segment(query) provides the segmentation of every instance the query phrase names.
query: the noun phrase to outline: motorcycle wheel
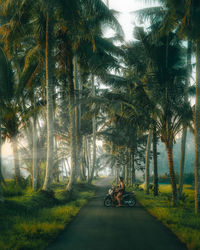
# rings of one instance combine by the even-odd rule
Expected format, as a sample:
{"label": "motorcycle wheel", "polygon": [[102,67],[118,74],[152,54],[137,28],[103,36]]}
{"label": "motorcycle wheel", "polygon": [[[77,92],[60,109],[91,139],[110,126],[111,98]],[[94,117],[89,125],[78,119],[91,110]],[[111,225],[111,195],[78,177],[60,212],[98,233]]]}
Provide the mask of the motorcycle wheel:
{"label": "motorcycle wheel", "polygon": [[110,207],[112,205],[112,201],[110,197],[108,197],[104,200],[104,204],[106,207]]}
{"label": "motorcycle wheel", "polygon": [[135,198],[130,198],[128,204],[129,207],[134,207],[136,205],[136,201]]}

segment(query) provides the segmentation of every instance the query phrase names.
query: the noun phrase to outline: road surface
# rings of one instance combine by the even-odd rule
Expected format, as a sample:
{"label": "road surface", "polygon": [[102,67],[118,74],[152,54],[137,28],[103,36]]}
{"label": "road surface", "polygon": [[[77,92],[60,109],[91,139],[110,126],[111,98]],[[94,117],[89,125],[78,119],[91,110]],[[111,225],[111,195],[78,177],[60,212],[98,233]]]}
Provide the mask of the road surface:
{"label": "road surface", "polygon": [[153,217],[147,213],[145,209],[141,205],[137,204],[134,208],[123,207],[117,208],[114,207],[110,208],[103,207],[103,199],[109,187],[109,179],[102,179],[97,184],[97,191],[96,195],[80,212],[74,220],[68,225],[66,229],[57,239],[53,244],[48,247],[48,250],[125,250],[183,250],[187,249],[186,246],[181,243],[174,234]]}

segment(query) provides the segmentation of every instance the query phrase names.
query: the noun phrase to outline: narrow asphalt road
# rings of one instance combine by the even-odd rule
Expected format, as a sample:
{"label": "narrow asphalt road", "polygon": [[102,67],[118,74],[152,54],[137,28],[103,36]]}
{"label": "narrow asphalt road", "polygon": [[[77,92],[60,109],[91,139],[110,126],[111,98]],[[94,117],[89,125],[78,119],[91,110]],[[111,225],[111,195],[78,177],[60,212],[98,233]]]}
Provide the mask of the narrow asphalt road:
{"label": "narrow asphalt road", "polygon": [[146,211],[142,206],[137,204],[134,208],[123,207],[119,208],[111,207],[113,208],[107,208],[103,206],[103,199],[109,187],[109,179],[102,179],[97,183],[98,189],[95,197],[83,208],[81,210],[77,217],[68,225],[66,229],[57,239],[53,244],[48,247],[48,250],[124,250],[183,250],[187,249],[175,236],[175,235],[149,214]]}

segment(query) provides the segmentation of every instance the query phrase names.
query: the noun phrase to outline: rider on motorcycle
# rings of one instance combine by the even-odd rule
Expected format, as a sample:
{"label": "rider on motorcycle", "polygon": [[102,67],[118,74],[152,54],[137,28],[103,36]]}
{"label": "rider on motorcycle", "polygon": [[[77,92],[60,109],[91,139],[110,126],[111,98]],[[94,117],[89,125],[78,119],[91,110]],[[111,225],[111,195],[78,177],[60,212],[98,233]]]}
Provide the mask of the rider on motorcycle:
{"label": "rider on motorcycle", "polygon": [[115,190],[116,194],[116,195],[115,197],[118,202],[118,203],[117,207],[121,206],[122,195],[124,194],[125,190],[125,185],[123,181],[123,177],[119,177],[119,185],[117,189]]}

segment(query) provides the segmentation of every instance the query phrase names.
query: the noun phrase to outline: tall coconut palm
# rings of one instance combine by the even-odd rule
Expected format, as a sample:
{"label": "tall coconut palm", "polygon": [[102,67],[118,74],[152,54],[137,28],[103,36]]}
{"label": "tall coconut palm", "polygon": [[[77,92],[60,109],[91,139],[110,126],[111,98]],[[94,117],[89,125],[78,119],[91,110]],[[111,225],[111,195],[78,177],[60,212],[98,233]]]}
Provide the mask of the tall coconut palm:
{"label": "tall coconut palm", "polygon": [[[46,176],[44,185],[44,189],[49,189],[50,187],[52,172],[52,168],[53,144],[53,124],[52,120],[53,116],[53,101],[52,94],[53,90],[52,83],[52,69],[49,62],[53,63],[52,62],[51,58],[51,44],[50,40],[52,29],[51,31],[52,20],[48,20],[50,15],[52,19],[51,10],[52,12],[52,5],[50,2],[47,9],[42,1],[32,2],[33,9],[28,8],[28,1],[24,1],[23,3],[12,3],[8,1],[3,1],[2,5],[5,13],[8,13],[8,9],[12,9],[12,14],[5,25],[1,29],[4,36],[3,38],[8,49],[12,52],[12,49],[15,49],[16,43],[21,44],[22,39],[27,36],[23,32],[23,27],[22,23],[26,25],[24,27],[28,26],[33,25],[33,23],[38,21],[37,17],[36,20],[30,22],[28,21],[33,20],[32,14],[35,13],[35,9],[40,5],[40,10],[42,10],[44,14],[45,18],[45,53],[46,75],[46,89],[47,111],[47,122],[48,126],[47,133],[48,133],[47,140],[47,167]],[[12,39],[11,38],[13,35],[15,43],[11,43]],[[17,20],[21,20],[21,21],[20,26]],[[11,29],[13,25],[16,29]],[[31,27],[32,31],[34,29]]]}
{"label": "tall coconut palm", "polygon": [[46,17],[46,44],[45,55],[46,75],[46,91],[47,111],[47,155],[46,170],[46,174],[43,189],[45,190],[49,190],[52,179],[52,171],[53,165],[52,167],[53,157],[53,106],[53,84],[52,71],[52,67],[51,63],[52,63],[51,55],[52,51],[51,38],[51,29],[52,29],[51,25],[51,21],[49,20],[51,15],[51,11],[49,10]]}
{"label": "tall coconut palm", "polygon": [[[186,75],[184,65],[182,62],[182,57],[181,46],[177,43],[173,34],[160,38],[160,43],[155,44],[151,38],[147,39],[147,35],[139,28],[137,31],[137,37],[141,42],[144,49],[143,50],[149,61],[146,72],[143,72],[144,76],[142,80],[144,82],[147,95],[148,95],[154,111],[157,115],[157,120],[153,119],[156,123],[157,129],[160,134],[162,140],[165,144],[168,155],[169,169],[173,193],[173,203],[176,204],[177,198],[177,193],[176,180],[173,162],[173,141],[177,132],[179,132],[181,124],[184,120],[184,115],[189,117],[189,105],[184,102],[183,83]],[[188,112],[188,113],[183,112],[183,107],[188,108],[184,110]],[[168,57],[173,53],[173,57]],[[174,95],[174,91],[176,91],[176,95]]]}
{"label": "tall coconut palm", "polygon": [[[157,126],[161,136],[162,140],[165,144],[168,155],[169,168],[172,187],[173,193],[173,201],[174,205],[176,204],[177,196],[176,184],[176,180],[173,163],[173,141],[176,135],[179,131],[181,127],[183,121],[190,121],[185,119],[191,117],[190,111],[190,107],[184,100],[184,92],[181,92],[183,88],[181,85],[181,81],[184,81],[183,77],[183,71],[181,67],[175,70],[171,71],[171,67],[180,60],[178,49],[171,44],[167,44],[169,56],[173,50],[174,63],[171,59],[170,63],[168,60],[167,67],[163,64],[163,72],[167,70],[163,78],[167,85],[163,86],[161,84],[161,92],[164,91],[165,95],[163,95],[163,100],[161,99],[159,103],[159,110]],[[169,78],[167,71],[172,73]],[[176,89],[176,95],[172,94]],[[176,50],[177,52],[177,56],[175,56]],[[163,47],[161,49],[167,49]]]}
{"label": "tall coconut palm", "polygon": [[154,173],[154,196],[157,196],[158,194],[158,172],[157,157],[157,132],[156,123],[154,120],[153,125],[153,137],[152,141],[153,147],[153,157],[154,171],[153,169]]}
{"label": "tall coconut palm", "polygon": [[[195,130],[195,212],[199,214],[200,208],[200,167],[200,128],[199,124],[200,116],[199,118],[200,108],[199,100],[200,86],[200,75],[199,70],[200,72],[199,53],[200,43],[199,20],[199,13],[200,4],[198,1],[192,0],[187,1],[183,0],[179,1],[166,0],[164,1],[159,1],[163,4],[168,8],[169,12],[164,21],[162,26],[162,30],[169,30],[166,24],[171,20],[170,30],[174,29],[179,27],[179,33],[185,37],[189,40],[193,40],[195,44],[196,48],[196,86],[195,109],[194,124]],[[150,2],[155,2],[154,0]]]}
{"label": "tall coconut palm", "polygon": [[[94,113],[92,122],[93,124],[93,144],[92,165],[91,176],[90,174],[89,182],[91,183],[92,180],[94,175],[96,164],[96,137],[97,127],[96,118],[96,114]],[[92,85],[92,94],[95,98],[95,80],[93,75],[92,77],[92,81],[91,79]],[[95,110],[95,105],[94,108]]]}
{"label": "tall coconut palm", "polygon": [[[179,180],[179,186],[178,193],[179,197],[181,196],[183,188],[184,178],[184,171],[185,155],[186,143],[187,131],[187,127],[184,123],[183,125],[183,129],[181,143],[181,158],[180,163]],[[185,102],[188,102],[188,89],[190,84],[191,70],[191,66],[192,48],[192,44],[189,40],[188,42],[187,55],[187,76],[185,90]]]}
{"label": "tall coconut palm", "polygon": [[[200,208],[200,124],[200,100],[199,102],[200,94],[200,35],[199,28],[198,28],[200,23],[198,18],[200,13],[199,8],[200,10],[200,4],[198,1],[190,0],[185,3],[184,8],[185,6],[184,12],[182,18],[182,23],[183,33],[184,33],[191,39],[195,41],[196,49],[196,85],[195,106],[194,124],[195,130],[195,212],[199,214]],[[185,23],[184,20],[188,20]]]}

